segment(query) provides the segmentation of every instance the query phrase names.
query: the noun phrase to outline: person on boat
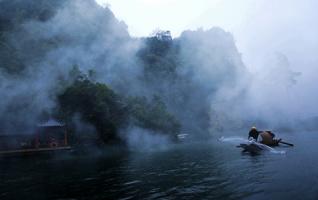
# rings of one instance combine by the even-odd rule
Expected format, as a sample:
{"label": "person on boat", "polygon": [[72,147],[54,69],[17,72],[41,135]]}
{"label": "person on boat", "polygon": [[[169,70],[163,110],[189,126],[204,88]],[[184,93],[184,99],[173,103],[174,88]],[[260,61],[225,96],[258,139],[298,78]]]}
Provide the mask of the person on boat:
{"label": "person on boat", "polygon": [[250,140],[251,139],[255,139],[253,140],[257,141],[259,134],[263,131],[259,131],[256,129],[257,128],[253,126],[250,130],[249,133],[248,139]]}
{"label": "person on boat", "polygon": [[281,140],[282,139],[275,139],[275,134],[270,131],[264,131],[260,133],[261,139],[263,140],[259,141],[263,144],[265,144],[271,146],[277,146],[278,144]]}

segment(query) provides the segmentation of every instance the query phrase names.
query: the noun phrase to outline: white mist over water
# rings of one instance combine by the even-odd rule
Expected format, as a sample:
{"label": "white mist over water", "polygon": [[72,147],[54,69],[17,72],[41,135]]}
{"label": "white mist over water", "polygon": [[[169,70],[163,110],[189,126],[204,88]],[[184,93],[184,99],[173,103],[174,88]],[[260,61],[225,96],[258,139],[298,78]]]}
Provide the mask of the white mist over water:
{"label": "white mist over water", "polygon": [[167,136],[160,134],[157,133],[153,131],[144,129],[137,127],[131,127],[123,134],[121,135],[126,142],[131,151],[139,151],[143,152],[160,151],[168,149],[169,145],[173,144],[172,143],[171,139]]}

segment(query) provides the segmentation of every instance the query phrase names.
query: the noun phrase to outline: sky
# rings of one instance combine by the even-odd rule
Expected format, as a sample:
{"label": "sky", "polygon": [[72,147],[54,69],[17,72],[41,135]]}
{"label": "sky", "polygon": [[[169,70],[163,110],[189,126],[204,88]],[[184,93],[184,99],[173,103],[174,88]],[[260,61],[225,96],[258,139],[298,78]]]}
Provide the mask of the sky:
{"label": "sky", "polygon": [[98,0],[96,1],[103,5],[108,5],[115,14],[117,18],[124,21],[128,26],[129,32],[134,36],[146,36],[152,33],[156,29],[167,29],[171,31],[174,36],[178,36],[182,31],[186,29],[198,19],[199,19],[201,15],[210,9],[216,6],[220,0],[199,0],[195,1],[177,0],[108,0]]}
{"label": "sky", "polygon": [[[238,47],[248,65],[257,65],[258,57],[268,53],[268,51],[284,51],[284,53],[296,53],[299,49],[297,43],[305,43],[300,45],[315,51],[318,45],[315,36],[318,31],[318,26],[314,23],[318,16],[314,8],[318,8],[318,2],[314,0],[95,0],[100,4],[109,6],[119,20],[123,21],[127,24],[130,35],[138,37],[143,36],[149,36],[155,29],[167,30],[171,31],[173,37],[177,37],[185,30],[190,29],[194,30],[199,28],[208,29],[217,26],[232,33],[236,41]],[[312,30],[304,32],[304,29]],[[290,43],[295,44],[293,47]],[[268,46],[268,48],[263,47]]]}
{"label": "sky", "polygon": [[[306,108],[306,105],[314,105],[318,100],[318,94],[314,95],[318,89],[316,82],[316,75],[318,71],[318,58],[315,53],[318,52],[318,27],[316,21],[318,14],[315,9],[318,7],[318,1],[314,0],[95,0],[99,3],[110,8],[118,19],[123,21],[127,24],[130,35],[135,37],[148,36],[156,29],[171,30],[173,37],[178,37],[183,31],[188,29],[195,30],[199,28],[208,29],[216,26],[232,33],[239,51],[242,55],[243,62],[252,73],[257,74],[266,73],[270,74],[269,70],[278,63],[276,61],[268,62],[276,55],[283,55],[287,59],[290,70],[294,72],[300,72],[301,76],[297,77],[297,84],[290,90],[290,96],[295,96],[300,99],[294,101],[301,101],[303,105],[302,111]],[[317,109],[312,109],[312,107],[308,107],[306,112],[318,112]]]}

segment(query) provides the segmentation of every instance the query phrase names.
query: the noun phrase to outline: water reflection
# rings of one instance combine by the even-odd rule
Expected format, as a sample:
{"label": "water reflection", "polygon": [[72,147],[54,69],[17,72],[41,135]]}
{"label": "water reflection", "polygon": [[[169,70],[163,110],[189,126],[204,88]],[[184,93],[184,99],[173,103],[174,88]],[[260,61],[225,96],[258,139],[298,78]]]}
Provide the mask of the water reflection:
{"label": "water reflection", "polygon": [[318,179],[318,174],[316,170],[317,159],[313,159],[312,153],[318,153],[317,149],[311,146],[289,149],[286,155],[265,154],[257,156],[242,155],[239,149],[232,145],[226,145],[215,140],[207,142],[173,145],[164,150],[149,152],[128,152],[121,150],[111,151],[107,150],[94,156],[81,154],[64,157],[49,157],[0,159],[0,199],[130,199],[258,199],[286,199],[286,197],[297,199],[317,197],[317,188],[315,184]]}

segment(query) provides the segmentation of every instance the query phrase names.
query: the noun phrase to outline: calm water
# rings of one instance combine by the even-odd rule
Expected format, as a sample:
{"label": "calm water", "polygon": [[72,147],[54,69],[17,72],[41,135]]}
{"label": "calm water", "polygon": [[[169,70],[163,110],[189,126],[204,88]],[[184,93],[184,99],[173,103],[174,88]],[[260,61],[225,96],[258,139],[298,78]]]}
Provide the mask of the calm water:
{"label": "calm water", "polygon": [[318,150],[316,146],[318,139],[318,133],[290,133],[279,135],[296,145],[292,148],[281,147],[277,149],[286,151],[286,154],[280,154],[266,153],[258,156],[242,155],[239,149],[232,143],[223,143],[213,139],[206,142],[174,145],[164,150],[149,152],[133,152],[115,151],[107,152],[93,156],[81,155],[75,155],[62,157],[58,156],[50,157],[0,159],[0,199],[115,199],[244,199],[318,199]]}

